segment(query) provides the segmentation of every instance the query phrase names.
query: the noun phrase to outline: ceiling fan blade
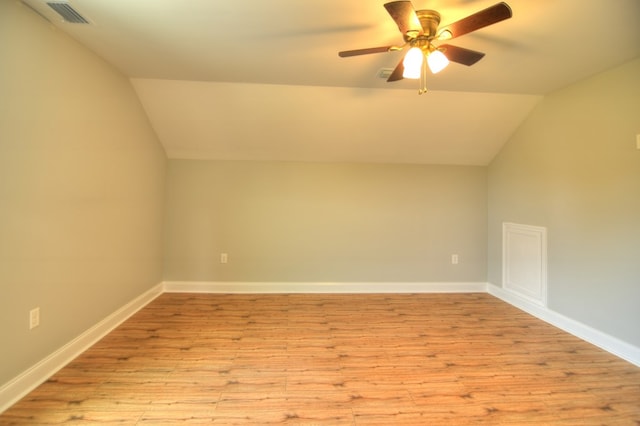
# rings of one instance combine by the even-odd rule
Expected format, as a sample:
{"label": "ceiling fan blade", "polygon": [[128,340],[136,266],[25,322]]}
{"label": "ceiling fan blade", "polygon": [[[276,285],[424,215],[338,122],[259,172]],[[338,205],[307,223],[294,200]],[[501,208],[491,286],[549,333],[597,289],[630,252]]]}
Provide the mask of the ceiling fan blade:
{"label": "ceiling fan blade", "polygon": [[400,60],[400,61],[389,77],[388,76],[387,82],[390,82],[402,80],[403,78],[404,67],[403,62],[404,58]]}
{"label": "ceiling fan blade", "polygon": [[444,40],[455,38],[512,17],[512,10],[506,3],[501,2],[453,23],[439,29],[439,32]]}
{"label": "ceiling fan blade", "polygon": [[366,48],[339,52],[338,55],[341,57],[348,57],[362,55],[377,53],[382,53],[390,51],[393,46],[381,46],[383,47]]}
{"label": "ceiling fan blade", "polygon": [[445,44],[439,46],[437,50],[441,50],[444,53],[448,60],[454,62],[469,66],[473,65],[485,56],[484,53],[451,45]]}
{"label": "ceiling fan blade", "polygon": [[415,11],[410,1],[396,1],[384,4],[384,6],[392,18],[396,23],[406,42],[408,40],[407,33],[410,32],[414,33],[410,38],[414,38],[418,35],[422,35],[423,31],[422,27]]}

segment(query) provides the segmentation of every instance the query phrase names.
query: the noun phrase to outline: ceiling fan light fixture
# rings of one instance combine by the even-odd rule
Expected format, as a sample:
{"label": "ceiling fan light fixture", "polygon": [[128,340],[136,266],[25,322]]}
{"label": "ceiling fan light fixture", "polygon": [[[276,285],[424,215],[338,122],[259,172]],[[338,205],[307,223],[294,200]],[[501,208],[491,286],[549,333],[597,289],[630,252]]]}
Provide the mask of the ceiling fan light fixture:
{"label": "ceiling fan light fixture", "polygon": [[439,50],[435,50],[429,54],[427,58],[427,62],[429,67],[431,71],[435,74],[441,71],[448,66],[449,62],[448,58]]}
{"label": "ceiling fan light fixture", "polygon": [[403,63],[404,70],[403,73],[403,78],[412,79],[419,79],[421,75],[422,65],[424,59],[424,55],[421,49],[417,47],[412,47],[407,53],[404,58]]}

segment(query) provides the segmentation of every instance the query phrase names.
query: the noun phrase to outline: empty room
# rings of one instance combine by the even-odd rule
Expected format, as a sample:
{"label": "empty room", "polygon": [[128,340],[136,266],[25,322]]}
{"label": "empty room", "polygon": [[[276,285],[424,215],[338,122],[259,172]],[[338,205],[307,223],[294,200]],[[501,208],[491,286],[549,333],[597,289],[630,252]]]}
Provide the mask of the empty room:
{"label": "empty room", "polygon": [[458,424],[639,425],[640,417],[640,2],[634,0],[487,1],[473,0],[352,1],[0,0],[0,425],[89,424],[200,424],[453,425]]}

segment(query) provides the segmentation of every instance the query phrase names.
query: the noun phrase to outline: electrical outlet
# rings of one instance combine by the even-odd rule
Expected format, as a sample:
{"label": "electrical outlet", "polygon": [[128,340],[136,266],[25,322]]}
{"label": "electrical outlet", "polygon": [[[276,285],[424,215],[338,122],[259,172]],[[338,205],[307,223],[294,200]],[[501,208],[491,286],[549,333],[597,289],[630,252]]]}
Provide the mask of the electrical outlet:
{"label": "electrical outlet", "polygon": [[458,264],[459,260],[458,255],[456,254],[452,254],[451,257],[451,264],[455,264],[454,265]]}
{"label": "electrical outlet", "polygon": [[32,329],[40,325],[40,312],[39,307],[37,307],[29,311],[29,329]]}
{"label": "electrical outlet", "polygon": [[226,253],[221,253],[220,256],[220,263],[224,264],[228,263],[228,254]]}

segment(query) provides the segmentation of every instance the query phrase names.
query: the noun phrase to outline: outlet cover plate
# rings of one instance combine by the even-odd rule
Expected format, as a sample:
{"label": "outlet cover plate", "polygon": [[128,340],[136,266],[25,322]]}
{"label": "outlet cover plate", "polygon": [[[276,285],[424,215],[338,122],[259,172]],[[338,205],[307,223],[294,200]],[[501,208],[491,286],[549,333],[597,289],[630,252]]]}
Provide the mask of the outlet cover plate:
{"label": "outlet cover plate", "polygon": [[37,307],[29,311],[29,328],[32,329],[40,325],[40,314],[39,307]]}

